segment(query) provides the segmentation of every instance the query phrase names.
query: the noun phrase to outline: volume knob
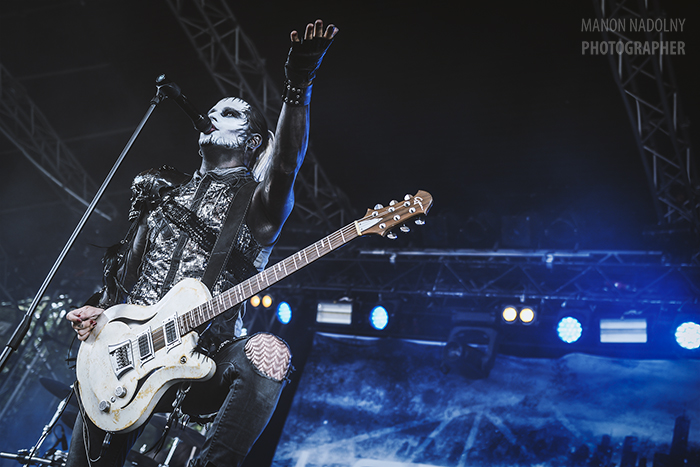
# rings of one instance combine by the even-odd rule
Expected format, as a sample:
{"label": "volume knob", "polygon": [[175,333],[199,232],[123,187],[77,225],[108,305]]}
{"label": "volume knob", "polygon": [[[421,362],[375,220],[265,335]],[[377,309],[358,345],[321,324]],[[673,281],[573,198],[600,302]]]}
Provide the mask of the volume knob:
{"label": "volume knob", "polygon": [[99,410],[103,412],[108,413],[110,410],[111,405],[110,404],[108,401],[104,400],[103,400],[99,403],[98,408]]}

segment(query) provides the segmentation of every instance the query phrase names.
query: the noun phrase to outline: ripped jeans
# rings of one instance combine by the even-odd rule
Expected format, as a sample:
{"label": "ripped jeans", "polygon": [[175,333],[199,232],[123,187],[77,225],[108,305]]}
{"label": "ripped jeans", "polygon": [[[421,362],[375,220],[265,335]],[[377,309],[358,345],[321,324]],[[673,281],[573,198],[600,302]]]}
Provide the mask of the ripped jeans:
{"label": "ripped jeans", "polygon": [[[272,334],[260,333],[235,340],[221,349],[214,357],[217,367],[214,376],[206,381],[193,383],[181,406],[182,412],[195,416],[219,411],[210,428],[195,464],[198,467],[224,467],[241,465],[249,451],[269,421],[275,409],[289,372],[291,354],[286,343]],[[78,414],[73,431],[66,467],[120,467],[124,464],[127,454],[142,432],[146,424],[131,432],[113,435],[109,446],[100,454],[105,433],[88,420],[86,426],[89,440],[84,439],[84,426],[82,416]],[[179,384],[166,392],[154,412],[170,411]],[[85,445],[88,440],[91,463],[87,460]]]}

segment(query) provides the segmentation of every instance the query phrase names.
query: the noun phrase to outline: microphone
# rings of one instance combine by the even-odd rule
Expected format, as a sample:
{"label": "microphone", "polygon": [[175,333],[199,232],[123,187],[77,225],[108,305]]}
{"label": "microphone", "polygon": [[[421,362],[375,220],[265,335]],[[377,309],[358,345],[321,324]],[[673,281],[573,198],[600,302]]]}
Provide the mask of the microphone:
{"label": "microphone", "polygon": [[200,114],[189,101],[185,95],[181,91],[180,87],[176,84],[172,82],[167,82],[166,74],[162,74],[156,78],[157,90],[167,97],[172,98],[183,111],[189,116],[193,123],[196,130],[203,133],[208,134],[216,130],[210,119],[205,115]]}

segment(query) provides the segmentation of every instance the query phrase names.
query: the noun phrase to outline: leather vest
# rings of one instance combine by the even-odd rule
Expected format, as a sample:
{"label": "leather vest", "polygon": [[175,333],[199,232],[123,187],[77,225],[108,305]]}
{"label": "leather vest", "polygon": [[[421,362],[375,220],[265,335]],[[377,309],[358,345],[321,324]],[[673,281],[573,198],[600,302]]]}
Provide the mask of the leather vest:
{"label": "leather vest", "polygon": [[[170,190],[147,215],[148,235],[136,282],[127,297],[127,303],[150,305],[161,299],[176,283],[185,278],[202,278],[215,240],[225,219],[230,204],[235,195],[244,184],[253,179],[246,168],[216,169],[202,175],[197,172],[189,181]],[[235,251],[239,254],[233,256],[212,288],[211,293],[215,296],[246,278],[241,276],[239,263],[247,262],[259,270],[264,269],[272,247],[264,248],[256,241],[244,219],[235,241]],[[240,335],[242,324],[237,307],[214,319],[200,340],[205,352],[213,352],[220,342]]]}

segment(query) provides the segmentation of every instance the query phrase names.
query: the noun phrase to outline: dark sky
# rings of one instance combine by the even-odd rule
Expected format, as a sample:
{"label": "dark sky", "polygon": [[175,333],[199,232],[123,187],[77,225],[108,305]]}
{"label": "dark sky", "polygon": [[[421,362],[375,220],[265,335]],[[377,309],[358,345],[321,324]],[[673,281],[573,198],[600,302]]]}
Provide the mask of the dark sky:
{"label": "dark sky", "polygon": [[[276,1],[230,2],[231,10],[266,61],[269,73],[280,87],[289,31],[317,18],[336,24],[341,30],[326,57],[315,83],[312,105],[311,146],[330,180],[344,191],[357,211],[422,188],[434,194],[434,214],[458,224],[470,217],[535,216],[545,224],[562,214],[576,220],[584,233],[582,248],[643,249],[642,231],[656,222],[652,199],[623,104],[606,57],[581,55],[581,41],[601,40],[599,33],[581,32],[582,19],[595,17],[593,2],[535,2],[379,2],[282,2]],[[0,7],[0,62],[24,87],[96,182],[101,182],[149,105],[156,75],[167,72],[196,106],[204,111],[222,97],[164,1],[110,0],[29,0]],[[63,208],[45,182],[4,137],[0,137],[3,173],[0,243],[12,258],[35,261],[38,270],[49,268],[79,217]],[[165,102],[155,111],[107,193],[107,199],[125,210],[129,180],[139,171],[167,163],[189,172],[197,169],[196,135],[189,121],[172,102]],[[661,1],[672,18],[685,18],[685,30],[671,38],[686,41],[686,55],[675,57],[674,64],[684,107],[691,121],[698,121],[697,56],[699,25],[696,5],[684,0]],[[106,225],[94,223],[77,244],[87,259],[91,256],[91,244],[117,241],[125,223]],[[453,235],[437,247],[468,247]]]}

